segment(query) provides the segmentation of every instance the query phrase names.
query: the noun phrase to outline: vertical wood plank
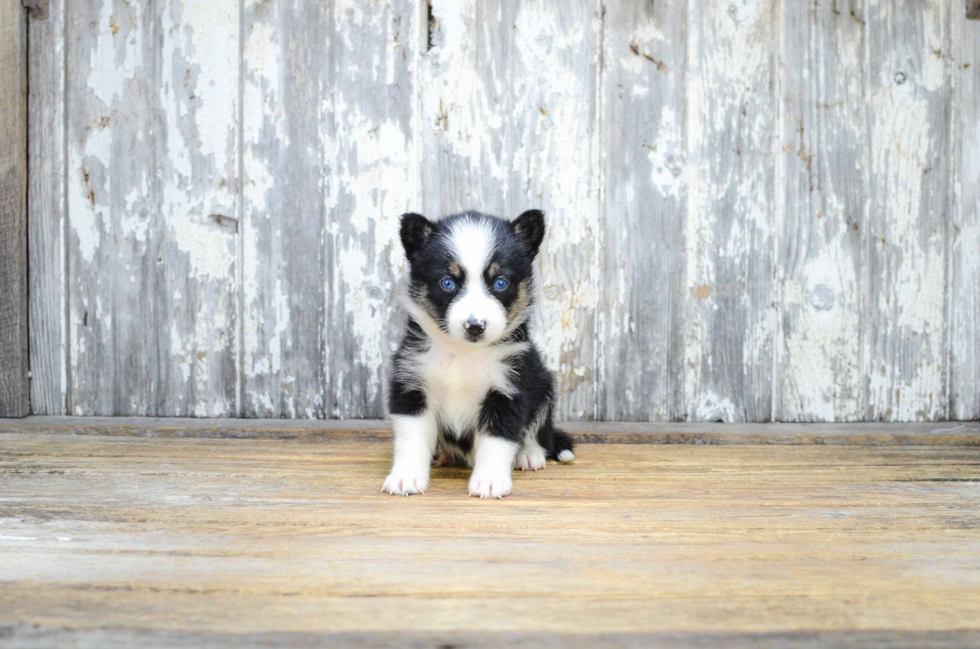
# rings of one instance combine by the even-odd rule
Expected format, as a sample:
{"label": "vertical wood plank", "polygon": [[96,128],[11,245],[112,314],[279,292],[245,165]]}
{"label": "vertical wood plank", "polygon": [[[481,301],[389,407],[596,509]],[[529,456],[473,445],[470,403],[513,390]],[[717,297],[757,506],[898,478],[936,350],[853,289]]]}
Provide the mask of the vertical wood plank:
{"label": "vertical wood plank", "polygon": [[771,418],[774,322],[773,231],[776,179],[773,162],[777,135],[776,56],[778,49],[776,3],[772,0],[734,3],[720,0],[706,3],[688,3],[688,82],[687,86],[688,206],[685,239],[687,247],[687,336],[685,346],[687,415],[690,420],[765,421]]}
{"label": "vertical wood plank", "polygon": [[244,173],[243,297],[244,301],[243,407],[245,416],[322,417],[383,417],[386,359],[398,341],[392,316],[395,267],[402,262],[397,242],[398,216],[418,204],[415,141],[415,69],[419,38],[416,1],[379,4],[337,2],[326,5],[247,3],[245,16]]}
{"label": "vertical wood plank", "polygon": [[944,418],[947,408],[945,385],[949,349],[945,321],[947,221],[949,206],[949,91],[945,72],[950,52],[948,2],[944,0],[873,2],[868,7],[869,88],[870,108],[869,123],[870,195],[869,220],[865,238],[867,266],[866,270],[864,355],[867,397],[866,419],[893,421],[931,420]]}
{"label": "vertical wood plank", "polygon": [[600,359],[599,419],[618,420],[681,420],[686,415],[684,349],[686,292],[685,217],[687,206],[687,175],[685,79],[687,73],[686,14],[683,3],[638,3],[626,0],[605,3],[601,108],[602,177],[604,184],[599,303]]}
{"label": "vertical wood plank", "polygon": [[106,2],[70,3],[68,32],[69,154],[68,177],[71,412],[77,414],[226,416],[235,412],[235,303],[238,23],[236,4],[191,0],[164,4]]}
{"label": "vertical wood plank", "polygon": [[69,224],[68,236],[69,366],[71,400],[68,410],[73,415],[148,414],[147,402],[155,401],[156,362],[159,357],[159,335],[150,335],[151,323],[159,321],[156,299],[140,300],[140,294],[158,287],[158,238],[150,233],[155,214],[155,154],[152,135],[156,91],[156,29],[152,17],[144,15],[144,5],[123,5],[124,13],[115,14],[112,2],[67,2],[67,44],[68,160],[67,180]]}
{"label": "vertical wood plank", "polygon": [[953,115],[952,198],[949,294],[950,338],[950,417],[959,420],[980,418],[980,100],[980,23],[963,20],[954,13],[952,23],[953,55],[949,63],[953,85]]}
{"label": "vertical wood plank", "polygon": [[26,196],[27,191],[27,21],[20,0],[0,0],[0,417],[19,417],[29,415],[28,304]]}
{"label": "vertical wood plank", "polygon": [[321,168],[325,161],[320,122],[332,118],[327,79],[329,10],[324,4],[295,2],[271,3],[247,1],[244,6],[243,155],[243,253],[242,282],[243,316],[242,415],[248,417],[324,417],[323,332],[325,313],[324,273],[325,197]]}
{"label": "vertical wood plank", "polygon": [[325,148],[320,123],[333,119],[328,76],[329,6],[318,3],[289,2],[271,3],[250,0],[244,3],[243,30],[243,201],[242,280],[242,415],[248,417],[324,417],[324,361],[325,283],[329,281],[324,260],[327,218],[325,212]]}
{"label": "vertical wood plank", "polygon": [[866,82],[864,0],[835,0],[831,2],[782,2],[780,16],[782,66],[780,163],[785,170],[783,211],[777,225],[780,296],[774,415],[779,421],[855,421],[863,415],[864,382],[861,367],[863,240],[868,196]]}
{"label": "vertical wood plank", "polygon": [[29,119],[28,128],[29,161],[28,207],[30,331],[31,409],[33,414],[62,415],[67,413],[67,302],[65,229],[66,225],[65,164],[65,9],[63,0],[50,0],[47,19],[29,21]]}
{"label": "vertical wood plank", "polygon": [[206,417],[228,416],[236,413],[236,336],[238,205],[238,103],[240,52],[238,3],[207,0],[172,0],[160,6],[161,65],[159,70],[161,89],[159,156],[161,231],[165,274],[159,295],[164,342],[161,351],[169,360],[160,366],[160,396],[156,411],[166,417],[181,414]]}
{"label": "vertical wood plank", "polygon": [[394,315],[395,283],[405,271],[398,233],[400,213],[419,210],[416,128],[417,116],[415,75],[423,37],[419,30],[419,3],[414,0],[396,0],[384,3],[365,3],[354,0],[335,1],[329,25],[328,82],[331,116],[321,128],[321,137],[326,144],[327,194],[328,231],[323,265],[327,283],[326,319],[323,331],[325,358],[325,410],[329,418],[385,417],[388,359],[397,347],[402,329]]}
{"label": "vertical wood plank", "polygon": [[559,417],[592,418],[595,412],[595,310],[599,281],[596,245],[599,223],[594,167],[598,38],[600,31],[599,5],[591,2],[516,2],[505,0],[454,2],[432,1],[431,48],[424,60],[421,138],[424,210],[432,218],[471,208],[512,219],[529,207],[546,211],[549,231],[539,258],[540,286],[538,298],[540,315],[534,337],[540,343],[548,367],[557,371]]}

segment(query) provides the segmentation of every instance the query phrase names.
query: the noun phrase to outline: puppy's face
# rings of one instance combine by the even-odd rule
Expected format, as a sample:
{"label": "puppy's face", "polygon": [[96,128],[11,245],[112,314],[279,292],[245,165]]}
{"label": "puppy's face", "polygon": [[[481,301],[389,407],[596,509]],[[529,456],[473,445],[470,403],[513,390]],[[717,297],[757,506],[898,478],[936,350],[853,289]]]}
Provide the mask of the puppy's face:
{"label": "puppy's face", "polygon": [[401,238],[411,269],[410,297],[452,340],[473,345],[490,345],[500,340],[526,319],[531,298],[532,264],[544,235],[544,214],[534,209],[524,213],[513,222],[471,212],[432,222],[417,214],[402,215]]}

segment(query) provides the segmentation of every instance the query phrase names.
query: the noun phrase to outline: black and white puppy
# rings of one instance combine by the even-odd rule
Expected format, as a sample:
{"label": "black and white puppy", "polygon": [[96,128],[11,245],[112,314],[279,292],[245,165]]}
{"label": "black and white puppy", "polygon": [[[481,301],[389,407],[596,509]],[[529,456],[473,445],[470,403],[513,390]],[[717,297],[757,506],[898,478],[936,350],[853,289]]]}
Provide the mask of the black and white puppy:
{"label": "black and white puppy", "polygon": [[533,262],[545,233],[544,213],[530,209],[512,222],[471,211],[434,221],[412,212],[401,216],[400,235],[411,271],[405,303],[409,316],[407,330],[394,359],[388,404],[394,428],[394,462],[382,490],[394,495],[424,493],[429,483],[430,466],[450,462],[473,468],[468,488],[471,496],[502,498],[512,492],[512,469],[536,470],[545,468],[547,457],[566,463],[574,458],[570,436],[553,426],[553,380],[528,334],[533,296]]}

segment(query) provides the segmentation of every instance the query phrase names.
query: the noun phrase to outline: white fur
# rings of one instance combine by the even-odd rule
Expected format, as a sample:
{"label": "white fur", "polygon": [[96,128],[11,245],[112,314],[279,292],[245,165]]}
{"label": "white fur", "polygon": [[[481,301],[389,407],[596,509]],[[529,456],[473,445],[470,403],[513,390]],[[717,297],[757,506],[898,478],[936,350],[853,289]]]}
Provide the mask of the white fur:
{"label": "white fur", "polygon": [[485,498],[502,498],[512,492],[512,470],[518,449],[518,444],[501,438],[478,434],[474,441],[474,468],[469,481],[469,494],[474,497]]}
{"label": "white fur", "polygon": [[392,495],[407,495],[425,492],[428,487],[430,463],[435,450],[438,431],[437,422],[433,412],[428,409],[419,416],[392,415],[394,438],[394,459],[392,468],[383,485],[382,490]]}
{"label": "white fur", "polygon": [[[432,435],[437,436],[439,423],[445,431],[465,432],[478,429],[480,409],[488,392],[492,389],[506,395],[516,394],[511,369],[505,362],[508,357],[526,350],[530,343],[523,342],[487,347],[458,342],[448,337],[424,311],[409,303],[408,308],[430,339],[428,347],[406,360],[403,370],[405,380],[417,381],[426,395],[426,426],[431,425],[436,429],[434,434],[426,428],[425,439]],[[401,426],[406,426],[406,436],[411,430],[422,429],[421,424],[406,425],[413,417],[393,416],[395,431],[395,466],[399,467],[399,431]],[[413,464],[415,468],[412,477],[417,479],[421,474],[421,458],[420,453]],[[468,465],[476,466],[476,443],[474,439],[474,451],[465,460]],[[426,457],[425,484],[428,484],[428,469],[432,454]],[[390,479],[397,473],[393,467]],[[393,486],[386,480],[385,487]],[[511,466],[514,458],[511,454]]]}
{"label": "white fur", "polygon": [[523,471],[531,470],[536,471],[546,468],[546,451],[535,441],[532,447],[526,443],[517,456],[515,466]]}
{"label": "white fur", "polygon": [[445,426],[460,432],[476,429],[481,406],[488,392],[492,389],[509,396],[514,394],[515,389],[511,381],[511,369],[503,360],[517,352],[511,345],[509,350],[497,347],[479,348],[463,354],[455,354],[434,343],[427,352],[419,357],[419,368],[426,384],[426,397],[429,407],[434,409],[440,422]]}
{"label": "white fur", "polygon": [[471,317],[486,322],[486,329],[481,339],[467,344],[484,346],[494,343],[503,336],[508,327],[506,308],[490,294],[483,277],[490,260],[495,243],[494,234],[486,222],[465,220],[455,225],[450,233],[450,241],[455,257],[465,273],[465,279],[460,293],[451,304],[446,317],[450,337],[462,342],[466,341],[465,322]]}
{"label": "white fur", "polygon": [[[505,363],[508,358],[527,349],[531,343],[525,341],[493,345],[523,322],[529,314],[523,314],[512,323],[508,323],[506,309],[491,295],[483,276],[496,244],[492,228],[478,220],[463,220],[454,226],[447,240],[466,277],[459,294],[450,306],[446,317],[447,333],[420,304],[411,299],[407,291],[402,292],[403,303],[415,322],[423,329],[429,340],[427,345],[410,353],[399,369],[401,379],[426,393],[426,412],[417,417],[394,416],[395,461],[383,489],[392,494],[408,494],[422,492],[428,487],[430,462],[435,451],[439,430],[460,433],[475,431],[472,451],[463,460],[474,468],[469,484],[469,494],[483,498],[507,496],[512,490],[512,473],[515,462],[524,470],[537,470],[545,467],[546,451],[537,442],[537,433],[549,412],[544,408],[524,432],[521,444],[488,435],[479,429],[479,415],[486,395],[493,390],[512,397],[516,392],[511,368]],[[487,323],[483,338],[476,342],[467,339],[464,324],[472,316]]]}
{"label": "white fur", "polygon": [[559,462],[568,462],[573,461],[575,457],[574,453],[570,450],[562,450],[557,457]]}
{"label": "white fur", "polygon": [[537,434],[546,421],[548,413],[548,408],[541,408],[528,427],[524,430],[522,448],[517,457],[515,467],[525,471],[530,470],[536,471],[546,468],[546,459],[547,451],[538,443]]}

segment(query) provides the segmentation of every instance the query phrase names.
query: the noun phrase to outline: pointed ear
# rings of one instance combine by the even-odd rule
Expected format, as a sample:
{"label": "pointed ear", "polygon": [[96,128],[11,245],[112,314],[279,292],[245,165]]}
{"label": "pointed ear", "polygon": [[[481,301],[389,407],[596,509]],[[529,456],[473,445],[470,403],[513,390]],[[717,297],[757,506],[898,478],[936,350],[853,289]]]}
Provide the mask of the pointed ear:
{"label": "pointed ear", "polygon": [[426,244],[435,230],[434,224],[420,214],[414,213],[405,213],[400,218],[400,238],[407,257],[410,261],[417,252]]}
{"label": "pointed ear", "polygon": [[536,255],[544,237],[545,231],[545,217],[543,212],[539,210],[529,210],[524,212],[513,221],[510,225],[511,229],[515,236],[527,245],[532,254]]}

